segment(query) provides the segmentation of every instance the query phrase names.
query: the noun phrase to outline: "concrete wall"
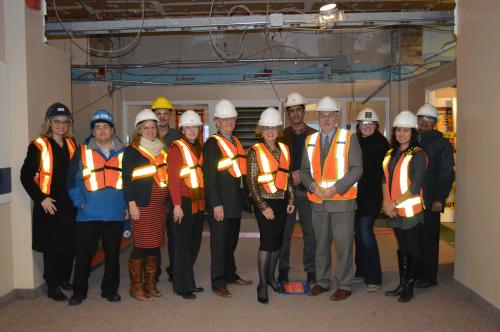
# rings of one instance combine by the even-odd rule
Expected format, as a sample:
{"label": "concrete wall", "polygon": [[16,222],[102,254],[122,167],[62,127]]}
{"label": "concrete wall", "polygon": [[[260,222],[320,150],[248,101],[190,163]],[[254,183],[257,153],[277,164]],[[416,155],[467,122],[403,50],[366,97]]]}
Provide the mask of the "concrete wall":
{"label": "concrete wall", "polygon": [[32,289],[42,284],[41,257],[31,250],[31,200],[22,187],[18,177],[26,152],[27,145],[38,133],[45,110],[49,104],[57,100],[70,104],[71,98],[70,57],[59,50],[53,49],[43,43],[42,36],[42,13],[25,8],[24,1],[4,1],[0,14],[4,27],[0,31],[0,43],[5,43],[3,48],[8,71],[9,109],[11,133],[11,153],[10,157],[12,170],[12,201],[0,206],[1,223],[0,229],[0,297],[15,289]]}
{"label": "concrete wall", "polygon": [[500,121],[500,91],[498,82],[500,75],[500,46],[498,42],[500,2],[496,0],[481,0],[473,1],[461,0],[457,2],[458,20],[458,45],[457,64],[458,94],[457,173],[462,175],[457,178],[456,245],[455,278],[500,310],[500,266],[499,262],[500,244],[500,224],[498,219],[500,215],[499,195],[500,179],[498,172],[500,163],[498,125]]}

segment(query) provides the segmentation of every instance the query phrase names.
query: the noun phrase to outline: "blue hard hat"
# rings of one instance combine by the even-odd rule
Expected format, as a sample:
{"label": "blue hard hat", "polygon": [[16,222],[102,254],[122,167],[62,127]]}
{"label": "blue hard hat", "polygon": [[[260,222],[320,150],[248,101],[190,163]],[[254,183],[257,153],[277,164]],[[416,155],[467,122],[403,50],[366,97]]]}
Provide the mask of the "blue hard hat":
{"label": "blue hard hat", "polygon": [[104,109],[100,109],[93,114],[91,118],[90,124],[90,128],[93,129],[95,123],[99,122],[103,122],[107,123],[111,125],[111,127],[114,127],[114,122],[111,113]]}
{"label": "blue hard hat", "polygon": [[64,115],[70,117],[71,117],[71,113],[68,107],[62,103],[56,102],[48,107],[45,117],[46,120],[52,117],[60,115]]}

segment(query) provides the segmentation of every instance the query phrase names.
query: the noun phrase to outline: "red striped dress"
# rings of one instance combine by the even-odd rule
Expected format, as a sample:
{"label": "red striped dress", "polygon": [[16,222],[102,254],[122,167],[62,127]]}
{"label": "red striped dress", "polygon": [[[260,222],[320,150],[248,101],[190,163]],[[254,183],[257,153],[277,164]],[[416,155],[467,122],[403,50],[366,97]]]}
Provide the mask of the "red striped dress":
{"label": "red striped dress", "polygon": [[143,207],[139,207],[140,212],[140,216],[139,220],[132,220],[131,225],[134,242],[136,247],[141,248],[156,248],[163,247],[165,243],[165,233],[167,210],[167,202],[168,188],[160,188],[154,180],[149,204]]}

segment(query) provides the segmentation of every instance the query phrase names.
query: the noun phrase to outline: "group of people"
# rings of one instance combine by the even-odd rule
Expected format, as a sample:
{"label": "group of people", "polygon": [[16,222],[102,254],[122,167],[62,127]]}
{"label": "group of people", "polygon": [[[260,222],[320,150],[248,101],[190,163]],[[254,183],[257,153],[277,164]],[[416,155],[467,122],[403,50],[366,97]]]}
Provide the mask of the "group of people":
{"label": "group of people", "polygon": [[[150,107],[137,114],[130,143],[126,146],[116,137],[114,119],[107,110],[97,110],[90,119],[90,136],[78,147],[72,136],[72,114],[66,105],[57,102],[48,108],[40,135],[30,144],[21,172],[21,182],[33,200],[33,249],[43,253],[44,273],[49,298],[78,306],[86,299],[92,259],[100,241],[105,257],[101,296],[111,302],[119,302],[120,267],[119,256],[124,221],[130,219],[133,245],[128,262],[131,297],[146,302],[162,295],[156,285],[162,268],[160,250],[167,240],[169,265],[166,269],[175,293],[185,299],[196,299],[196,293],[204,291],[196,282],[193,268],[199,253],[205,215],[210,229],[211,289],[220,297],[232,297],[229,285],[245,286],[253,283],[238,276],[234,254],[239,238],[242,210],[250,196],[260,233],[260,244],[257,256],[259,279],[256,298],[262,303],[269,303],[268,286],[280,293],[288,279],[291,239],[298,214],[304,240],[303,266],[314,297],[331,288],[331,243],[336,241],[336,291],[329,297],[336,302],[351,296],[351,284],[356,278],[364,281],[368,291],[376,291],[382,283],[380,259],[373,229],[375,220],[383,209],[397,237],[400,285],[385,295],[398,296],[401,303],[412,299],[415,279],[421,288],[437,284],[437,261],[439,237],[439,217],[454,179],[452,146],[434,128],[437,118],[436,109],[427,103],[418,111],[418,118],[407,110],[398,114],[393,122],[391,145],[380,132],[377,114],[373,109],[365,109],[358,114],[356,133],[338,127],[340,107],[334,99],[325,96],[317,105],[319,132],[305,124],[305,100],[299,93],[292,93],[283,102],[291,124],[283,131],[283,116],[276,108],[267,108],[262,112],[256,130],[260,141],[246,151],[234,133],[238,113],[230,100],[222,99],[215,106],[214,118],[218,131],[203,144],[200,134],[203,123],[199,113],[190,110],[183,112],[179,119],[179,131],[169,127],[173,106],[168,99],[159,96]],[[69,300],[63,290],[73,290]],[[353,257],[353,240],[356,244],[355,261]]]}

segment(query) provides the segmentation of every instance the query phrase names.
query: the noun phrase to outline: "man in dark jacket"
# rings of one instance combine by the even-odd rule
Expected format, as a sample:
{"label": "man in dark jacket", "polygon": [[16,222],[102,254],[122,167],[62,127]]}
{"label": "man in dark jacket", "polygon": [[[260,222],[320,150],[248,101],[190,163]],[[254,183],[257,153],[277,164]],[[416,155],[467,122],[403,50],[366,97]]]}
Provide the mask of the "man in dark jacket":
{"label": "man in dark jacket", "polygon": [[[291,125],[284,130],[284,135],[279,139],[290,148],[291,162],[291,169],[293,181],[296,188],[295,197],[295,205],[297,209],[302,230],[304,243],[303,254],[303,261],[304,269],[307,274],[307,281],[310,283],[316,283],[316,269],[315,260],[316,244],[312,222],[311,204],[307,197],[307,189],[301,184],[300,175],[300,165],[306,137],[317,131],[304,123],[305,111],[305,102],[303,97],[297,93],[292,93],[285,99],[285,105],[290,121]],[[280,251],[279,262],[279,270],[278,281],[281,283],[288,281],[288,273],[290,269],[289,261],[290,255],[290,247],[291,239],[296,221],[296,212],[288,215],[284,233],[283,245]]]}
{"label": "man in dark jacket", "polygon": [[422,240],[422,258],[417,273],[418,278],[414,287],[421,288],[425,288],[433,286],[437,284],[439,246],[440,220],[440,214],[444,211],[445,203],[453,184],[454,178],[454,161],[452,145],[446,140],[440,132],[434,129],[438,117],[436,108],[429,104],[425,104],[417,111],[420,143],[427,153],[429,163],[423,186],[423,192],[425,208],[424,213],[424,220]]}
{"label": "man in dark jacket", "polygon": [[220,132],[208,139],[204,146],[203,153],[203,163],[202,167],[205,186],[205,192],[207,211],[210,218],[211,275],[212,289],[216,295],[223,297],[233,296],[227,288],[227,284],[244,285],[249,285],[253,282],[241,279],[236,272],[234,253],[238,242],[240,228],[242,205],[242,192],[243,177],[246,173],[246,159],[244,150],[236,137],[232,135],[236,122],[237,113],[232,103],[228,100],[222,99],[215,106],[215,121]]}

